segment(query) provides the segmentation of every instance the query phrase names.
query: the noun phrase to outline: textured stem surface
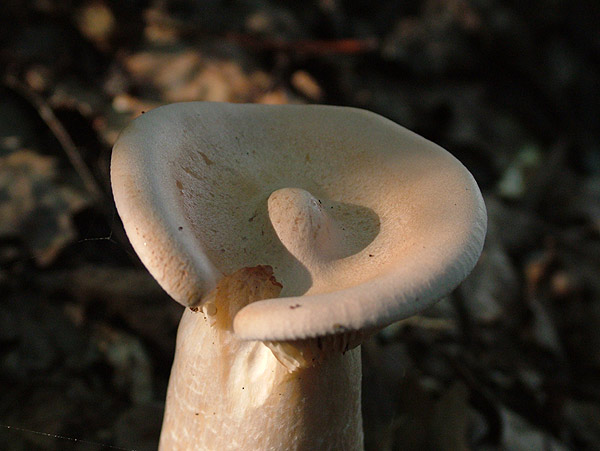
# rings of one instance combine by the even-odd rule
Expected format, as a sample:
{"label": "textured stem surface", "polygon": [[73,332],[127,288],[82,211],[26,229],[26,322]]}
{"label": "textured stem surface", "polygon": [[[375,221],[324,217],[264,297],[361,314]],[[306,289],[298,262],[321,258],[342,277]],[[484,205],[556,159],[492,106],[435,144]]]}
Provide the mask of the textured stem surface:
{"label": "textured stem surface", "polygon": [[[314,354],[313,348],[303,340],[276,349],[277,359],[269,347],[259,341],[242,341],[232,330],[232,318],[246,303],[278,294],[282,286],[271,277],[273,271],[269,267],[244,268],[221,281],[213,293],[205,300],[203,309],[195,311],[186,308],[179,327],[175,357],[168,389],[166,408],[160,442],[160,450],[361,450],[363,441],[361,406],[361,374],[360,347],[343,353],[329,349],[323,359],[298,360],[299,369],[282,364],[280,360],[286,361]],[[290,354],[282,355],[288,347]]]}
{"label": "textured stem surface", "polygon": [[343,354],[333,355],[315,367],[302,368],[290,373],[261,342],[244,342],[237,339],[233,333],[210,326],[201,313],[186,310],[179,328],[176,353],[168,389],[166,409],[160,442],[160,450],[353,450],[362,449],[362,423],[360,397],[361,370],[360,365],[360,347]]}

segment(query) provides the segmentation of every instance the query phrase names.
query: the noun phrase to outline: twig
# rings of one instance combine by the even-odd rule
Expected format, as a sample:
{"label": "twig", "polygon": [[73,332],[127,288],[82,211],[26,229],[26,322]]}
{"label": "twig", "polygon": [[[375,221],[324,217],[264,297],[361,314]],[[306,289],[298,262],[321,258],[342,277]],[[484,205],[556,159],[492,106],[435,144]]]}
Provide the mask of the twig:
{"label": "twig", "polygon": [[16,92],[23,97],[34,106],[39,115],[46,124],[60,144],[67,157],[81,179],[86,189],[93,198],[97,201],[103,200],[103,192],[96,181],[92,173],[85,163],[71,137],[60,121],[58,119],[49,105],[42,97],[12,75],[7,75],[4,80],[7,87]]}
{"label": "twig", "polygon": [[[12,75],[7,75],[4,79],[4,84],[26,100],[36,109],[39,115],[49,128],[61,146],[67,157],[84,184],[84,186],[105,216],[110,224],[113,222],[115,213],[114,204],[106,198],[105,194],[81,156],[76,146],[68,132],[56,116],[50,106],[42,97]],[[111,234],[115,239],[115,241],[120,243],[127,247],[129,243],[121,226],[115,225],[111,225]]]}
{"label": "twig", "polygon": [[228,33],[224,38],[241,46],[261,50],[283,51],[314,55],[345,54],[354,54],[371,52],[377,49],[378,43],[375,38],[357,39],[352,38],[332,40],[309,40],[287,41],[282,39],[264,38],[258,38],[251,35],[236,33]]}
{"label": "twig", "polygon": [[379,46],[378,39],[373,37],[361,38],[345,38],[325,40],[287,40],[276,37],[257,36],[250,33],[231,32],[227,31],[215,34],[202,32],[195,26],[180,20],[175,20],[171,17],[167,17],[158,10],[148,10],[145,20],[150,24],[174,30],[189,37],[215,39],[227,41],[236,45],[257,50],[292,52],[319,56],[335,54],[355,54],[375,51]]}

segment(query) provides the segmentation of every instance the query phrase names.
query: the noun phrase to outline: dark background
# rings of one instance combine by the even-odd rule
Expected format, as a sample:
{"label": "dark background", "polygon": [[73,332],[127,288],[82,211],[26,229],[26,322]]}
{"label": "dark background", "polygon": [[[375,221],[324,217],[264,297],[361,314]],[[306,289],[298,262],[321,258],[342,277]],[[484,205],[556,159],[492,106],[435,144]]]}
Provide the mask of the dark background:
{"label": "dark background", "polygon": [[453,294],[426,313],[388,328],[363,346],[365,435],[367,450],[600,449],[600,4],[595,0],[452,0],[398,1],[373,0],[269,1],[120,0],[116,1],[1,0],[0,15],[0,450],[41,450],[152,449],[156,447],[180,307],[168,298],[145,271],[130,248],[114,208],[108,178],[110,150],[120,129],[141,112],[163,103],[187,100],[281,103],[324,103],[362,107],[380,113],[445,147],[471,170],[485,195],[489,216],[489,231],[484,253],[474,272]]}

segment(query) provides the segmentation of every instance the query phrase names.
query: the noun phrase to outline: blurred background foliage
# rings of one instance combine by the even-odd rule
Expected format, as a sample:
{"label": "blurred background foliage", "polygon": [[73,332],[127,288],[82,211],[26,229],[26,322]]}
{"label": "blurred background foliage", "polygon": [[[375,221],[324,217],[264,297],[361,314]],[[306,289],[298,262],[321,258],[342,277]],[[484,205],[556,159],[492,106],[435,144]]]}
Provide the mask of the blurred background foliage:
{"label": "blurred background foliage", "polygon": [[489,232],[483,256],[470,277],[453,294],[422,315],[391,326],[363,346],[365,443],[368,450],[600,449],[600,7],[596,0],[397,0],[314,0],[309,2],[260,0],[1,0],[0,17],[0,444],[6,450],[152,449],[156,448],[180,307],[168,298],[145,271],[129,246],[114,208],[109,183],[110,150],[120,130],[136,116],[162,103],[192,100],[274,103],[324,103],[369,108],[447,148],[471,170],[484,192],[489,214]]}

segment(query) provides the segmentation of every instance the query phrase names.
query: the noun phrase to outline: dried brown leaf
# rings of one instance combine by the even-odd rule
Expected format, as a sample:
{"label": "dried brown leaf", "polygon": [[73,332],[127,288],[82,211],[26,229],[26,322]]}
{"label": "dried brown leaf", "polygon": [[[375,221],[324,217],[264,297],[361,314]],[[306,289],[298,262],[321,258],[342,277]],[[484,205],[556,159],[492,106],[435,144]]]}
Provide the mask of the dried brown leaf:
{"label": "dried brown leaf", "polygon": [[51,263],[61,249],[75,238],[75,232],[71,219],[72,215],[86,206],[90,202],[86,195],[73,188],[58,181],[57,161],[52,157],[42,156],[30,150],[20,150],[0,158],[0,230],[0,236],[10,236],[19,237],[28,244],[37,262],[42,266]]}

